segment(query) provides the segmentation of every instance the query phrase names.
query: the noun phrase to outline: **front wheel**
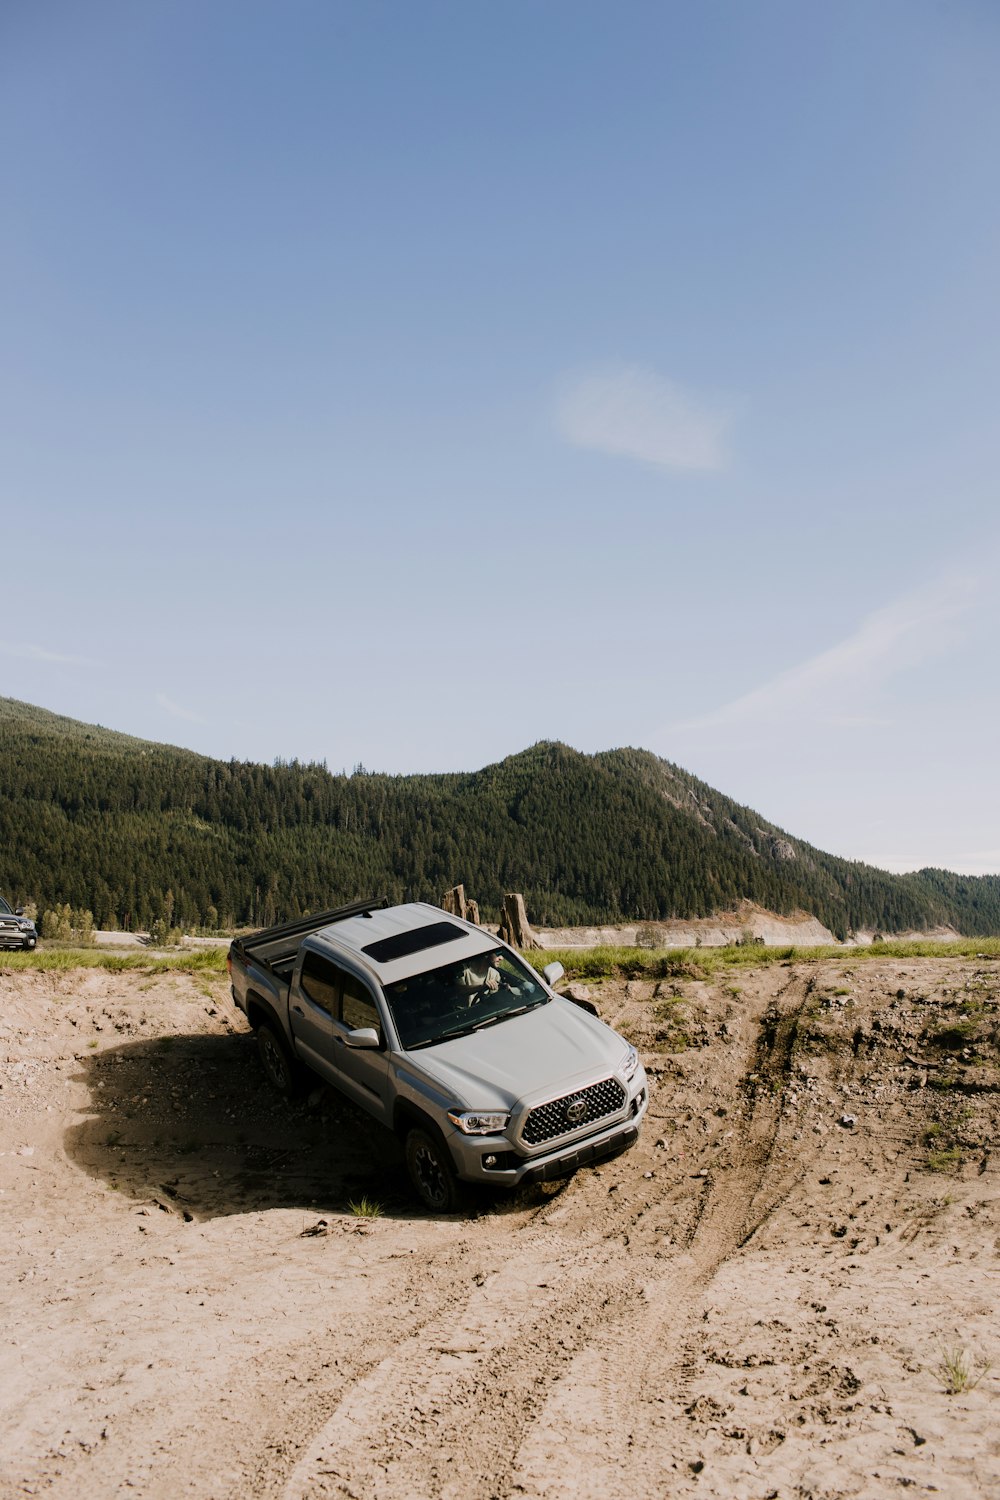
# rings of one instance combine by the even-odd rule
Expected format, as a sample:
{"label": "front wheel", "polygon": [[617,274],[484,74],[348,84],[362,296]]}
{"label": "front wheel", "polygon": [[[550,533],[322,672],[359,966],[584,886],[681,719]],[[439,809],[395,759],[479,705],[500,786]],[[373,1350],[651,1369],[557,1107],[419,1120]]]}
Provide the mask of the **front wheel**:
{"label": "front wheel", "polygon": [[454,1212],[460,1206],[460,1189],[449,1155],[444,1145],[422,1130],[414,1127],[408,1134],[405,1143],[405,1160],[411,1183],[425,1207],[436,1213]]}
{"label": "front wheel", "polygon": [[297,1069],[283,1041],[269,1023],[262,1023],[256,1030],[256,1041],[259,1058],[267,1079],[277,1092],[287,1097],[296,1093],[298,1078]]}

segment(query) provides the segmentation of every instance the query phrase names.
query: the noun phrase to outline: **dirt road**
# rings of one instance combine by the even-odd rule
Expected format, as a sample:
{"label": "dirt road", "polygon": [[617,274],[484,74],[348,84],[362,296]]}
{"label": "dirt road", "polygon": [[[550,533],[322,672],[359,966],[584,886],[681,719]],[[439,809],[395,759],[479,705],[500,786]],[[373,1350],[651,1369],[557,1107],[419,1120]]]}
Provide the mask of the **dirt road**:
{"label": "dirt road", "polygon": [[[222,978],[105,973],[0,975],[0,1181],[4,1276],[0,1408],[0,1495],[186,1497],[375,1497],[379,1500],[666,1496],[804,1500],[934,1493],[954,1500],[1000,1494],[1000,1330],[997,1325],[1000,966],[996,962],[854,960],[761,969],[714,981],[608,984],[594,991],[605,1017],[640,1045],[654,1087],[645,1134],[634,1152],[568,1183],[503,1200],[475,1199],[465,1216],[431,1220],[413,1205],[396,1145],[325,1088],[293,1106],[269,1095]],[[374,1221],[350,1213],[364,1196],[382,1206]]]}

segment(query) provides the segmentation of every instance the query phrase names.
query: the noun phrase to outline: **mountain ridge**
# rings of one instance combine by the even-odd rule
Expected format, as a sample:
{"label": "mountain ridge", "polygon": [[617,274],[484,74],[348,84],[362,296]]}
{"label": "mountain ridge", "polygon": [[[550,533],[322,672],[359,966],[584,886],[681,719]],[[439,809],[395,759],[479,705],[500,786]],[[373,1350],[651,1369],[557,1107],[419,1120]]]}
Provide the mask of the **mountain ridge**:
{"label": "mountain ridge", "polygon": [[543,741],[476,771],[432,774],[330,773],[322,763],[224,761],[71,719],[13,699],[0,698],[0,887],[9,897],[89,909],[101,925],[144,926],[161,919],[189,927],[264,923],[371,892],[397,899],[440,899],[441,891],[461,881],[487,914],[496,911],[505,889],[523,891],[532,920],[547,926],[711,916],[748,901],[782,915],[802,909],[842,938],[857,930],[906,931],[949,925],[971,936],[1000,933],[1000,876],[961,876],[934,868],[899,876],[823,852],[646,749],[623,747],[587,755],[557,741]]}

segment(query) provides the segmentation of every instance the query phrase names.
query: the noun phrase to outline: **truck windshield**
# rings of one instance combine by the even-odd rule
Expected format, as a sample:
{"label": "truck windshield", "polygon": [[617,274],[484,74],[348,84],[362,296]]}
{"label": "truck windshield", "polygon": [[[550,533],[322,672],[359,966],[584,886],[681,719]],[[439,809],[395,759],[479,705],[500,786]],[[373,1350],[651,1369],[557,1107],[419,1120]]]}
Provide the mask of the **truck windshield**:
{"label": "truck windshield", "polygon": [[8,904],[4,898],[0,897],[0,914],[13,915],[12,909]]}
{"label": "truck windshield", "polygon": [[407,1050],[425,1047],[496,1024],[548,1002],[548,994],[526,966],[506,951],[488,952],[470,959],[438,968],[383,988],[402,1047]]}

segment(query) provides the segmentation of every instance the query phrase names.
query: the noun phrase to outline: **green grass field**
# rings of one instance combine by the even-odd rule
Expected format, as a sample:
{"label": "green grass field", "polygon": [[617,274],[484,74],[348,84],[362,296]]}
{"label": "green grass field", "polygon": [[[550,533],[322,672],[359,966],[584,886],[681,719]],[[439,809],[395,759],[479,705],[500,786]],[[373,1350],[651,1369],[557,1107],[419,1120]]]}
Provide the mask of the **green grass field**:
{"label": "green grass field", "polygon": [[[836,959],[853,964],[888,959],[935,958],[1000,960],[1000,938],[949,941],[888,941],[861,947],[773,947],[751,944],[720,947],[659,950],[609,946],[586,948],[532,950],[524,955],[537,969],[560,960],[570,980],[593,981],[610,978],[710,977],[721,970],[794,962],[805,963]],[[81,968],[100,968],[115,972],[134,971],[147,975],[168,972],[224,972],[228,944],[217,947],[156,955],[44,946],[30,953],[12,952],[0,955],[0,973],[64,971]]]}
{"label": "green grass field", "polygon": [[534,950],[525,955],[537,969],[555,961],[562,962],[569,979],[596,980],[614,977],[625,978],[709,977],[721,970],[792,962],[805,963],[836,959],[852,964],[888,959],[935,958],[973,958],[1000,959],[1000,938],[947,941],[889,941],[858,947],[832,945],[812,947],[745,945],[662,950],[650,950],[631,947],[606,947]]}
{"label": "green grass field", "polygon": [[42,947],[32,952],[11,952],[0,954],[0,973],[31,971],[47,972],[89,968],[99,968],[114,972],[134,971],[148,975],[172,971],[195,972],[225,972],[228,945],[194,950],[179,950],[175,953],[157,955],[103,951],[96,948]]}

